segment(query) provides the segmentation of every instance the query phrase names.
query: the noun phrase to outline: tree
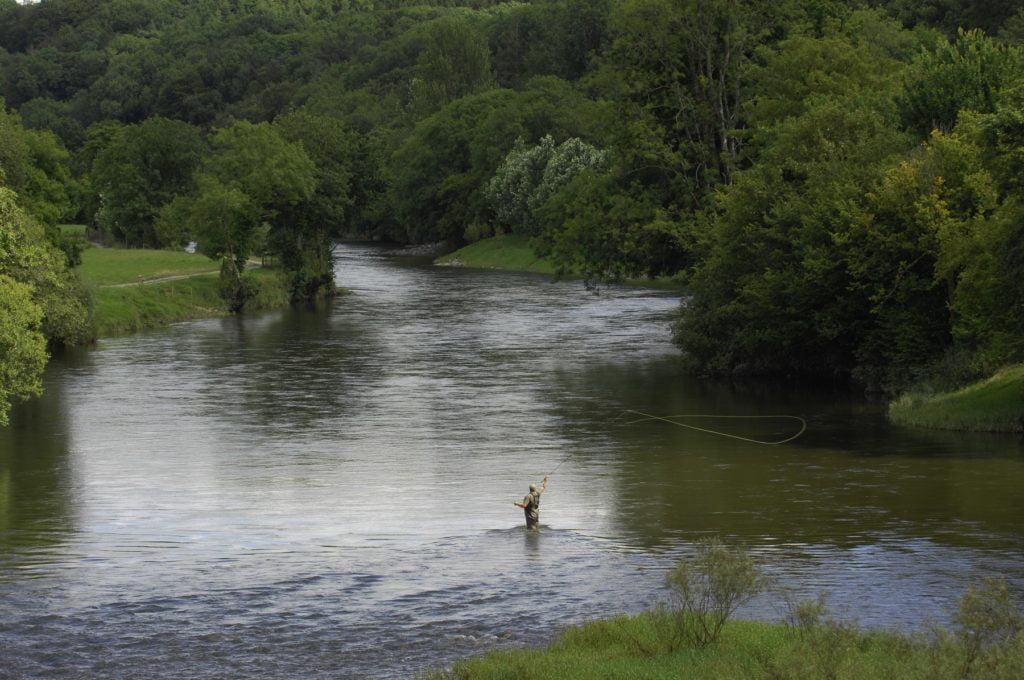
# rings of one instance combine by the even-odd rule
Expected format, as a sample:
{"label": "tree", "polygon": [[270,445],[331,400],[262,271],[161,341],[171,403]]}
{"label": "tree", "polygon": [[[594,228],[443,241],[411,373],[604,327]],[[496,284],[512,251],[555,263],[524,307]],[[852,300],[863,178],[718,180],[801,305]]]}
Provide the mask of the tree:
{"label": "tree", "polygon": [[952,331],[960,347],[972,354],[983,369],[994,370],[1004,363],[1024,360],[1024,286],[1024,259],[1021,254],[1024,243],[1024,184],[1019,173],[1024,165],[1022,124],[1024,120],[1024,88],[1018,87],[1002,93],[996,111],[990,114],[965,113],[951,135],[934,135],[930,150],[942,164],[944,193],[948,196],[954,218],[953,227],[943,234],[939,274],[951,291]]}
{"label": "tree", "polygon": [[610,3],[606,0],[554,0],[542,3],[511,5],[494,19],[489,31],[496,80],[501,87],[521,88],[532,76],[551,75],[574,82],[587,71],[592,56],[601,49],[607,36],[607,19]]}
{"label": "tree", "polygon": [[455,243],[463,241],[468,229],[476,232],[493,221],[489,202],[484,194],[484,187],[518,139],[538,140],[546,134],[558,139],[576,137],[585,141],[596,136],[601,126],[602,104],[594,101],[565,81],[552,77],[540,77],[530,81],[522,92],[497,89],[459,99],[419,122],[392,155],[388,167],[391,184],[389,205],[395,220],[404,230],[397,236],[415,242],[448,240]]}
{"label": "tree", "polygon": [[955,125],[962,110],[990,113],[995,110],[999,92],[1024,79],[1024,48],[999,43],[976,30],[959,32],[955,41],[940,40],[933,51],[922,52],[909,68],[905,87],[896,99],[902,123],[925,139],[934,128],[948,133]]}
{"label": "tree", "polygon": [[718,215],[700,248],[705,253],[689,281],[692,297],[681,309],[675,338],[698,366],[707,371],[849,375],[856,365],[856,352],[872,322],[871,301],[854,290],[849,258],[851,235],[865,219],[865,196],[878,182],[890,158],[908,148],[907,140],[895,131],[880,113],[854,99],[819,100],[799,117],[786,119],[771,130],[757,164],[737,175],[735,182],[720,194]]}
{"label": "tree", "polygon": [[537,235],[539,228],[537,212],[555,192],[585,170],[597,169],[603,164],[606,154],[575,137],[557,145],[551,135],[545,135],[536,146],[528,147],[519,139],[485,187],[485,194],[492,205],[498,227],[529,236]]}
{"label": "tree", "polygon": [[106,145],[96,156],[91,167],[91,188],[99,207],[95,215],[96,222],[107,235],[128,245],[160,248],[180,244],[162,241],[153,229],[161,208],[177,196],[190,193],[194,186],[193,173],[198,167],[204,151],[204,145],[197,128],[183,122],[154,117],[138,124],[120,127]]}
{"label": "tree", "polygon": [[41,375],[47,360],[44,338],[40,329],[42,311],[32,299],[31,287],[0,273],[0,425],[7,425],[9,412],[12,400],[40,395],[41,391]]}
{"label": "tree", "polygon": [[765,38],[775,19],[765,5],[747,0],[716,0],[712,2],[653,0],[632,0],[616,5],[608,21],[614,39],[602,59],[602,67],[595,75],[595,82],[617,102],[621,155],[637,177],[649,184],[661,183],[667,192],[701,206],[711,188],[728,179],[737,162],[743,136],[737,135],[745,94],[744,75],[756,46]]}
{"label": "tree", "polygon": [[687,262],[692,249],[689,234],[682,227],[678,217],[658,208],[655,200],[636,185],[625,192],[616,177],[591,170],[584,170],[555,192],[537,211],[541,232],[535,243],[538,253],[553,259],[561,273],[573,273],[595,281],[616,281],[624,279],[675,275]]}
{"label": "tree", "polygon": [[315,166],[300,145],[289,142],[268,123],[255,124],[240,121],[215,133],[211,142],[213,153],[203,164],[197,199],[192,207],[189,222],[202,252],[213,258],[222,260],[222,290],[232,312],[244,308],[249,291],[242,277],[248,257],[261,249],[269,242],[281,242],[273,234],[289,227],[278,220],[282,212],[309,199],[315,190]]}
{"label": "tree", "polygon": [[346,224],[353,205],[351,193],[352,157],[359,148],[355,136],[334,119],[299,111],[275,118],[274,126],[286,140],[300,145],[314,163],[315,190],[307,200],[285,209],[281,228],[274,231],[273,249],[280,254],[282,263],[290,278],[290,288],[293,299],[309,301],[334,292],[334,275],[331,236],[340,232]]}
{"label": "tree", "polygon": [[[459,99],[432,115],[420,121],[393,155],[390,163],[391,185],[391,204],[399,224],[403,226],[406,240],[416,243],[446,240],[459,243],[467,227],[480,219],[485,204],[480,190],[496,165],[486,168],[483,159],[474,158],[474,148],[487,118],[505,110],[517,98],[513,92],[505,90],[493,90],[488,92]],[[486,141],[492,147],[501,140],[492,138]]]}
{"label": "tree", "polygon": [[[64,256],[47,241],[42,226],[18,206],[16,193],[0,185],[0,424],[6,424],[11,400],[36,395],[40,392],[40,376],[47,360],[46,343],[70,343],[80,341],[88,334],[88,313],[81,301],[82,288],[74,284],[66,269]],[[4,175],[0,167],[0,182]]]}
{"label": "tree", "polygon": [[421,113],[431,112],[461,97],[487,89],[494,83],[490,63],[490,50],[479,29],[466,19],[457,15],[443,17],[431,23],[428,29],[426,45],[417,61],[415,78],[412,83],[414,108]]}
{"label": "tree", "polygon": [[72,211],[73,182],[69,170],[69,154],[51,132],[25,129],[17,115],[6,111],[0,98],[0,166],[4,172],[4,184],[19,194],[20,201],[31,213],[48,224],[55,224]]}

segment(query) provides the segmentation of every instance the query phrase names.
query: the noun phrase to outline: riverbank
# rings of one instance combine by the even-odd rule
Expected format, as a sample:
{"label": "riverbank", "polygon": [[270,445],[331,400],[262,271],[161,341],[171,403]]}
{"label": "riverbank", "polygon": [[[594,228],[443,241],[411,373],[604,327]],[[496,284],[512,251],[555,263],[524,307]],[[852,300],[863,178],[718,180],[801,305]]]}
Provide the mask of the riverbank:
{"label": "riverbank", "polygon": [[[182,321],[230,315],[219,295],[219,271],[215,262],[204,256],[185,252],[136,249],[90,248],[83,252],[79,272],[83,279],[93,289],[94,303],[93,315],[95,334],[99,337],[127,334]],[[252,311],[282,307],[288,304],[287,284],[278,268],[262,267],[248,271],[246,275],[254,282],[257,292],[246,308]]]}
{"label": "riverbank", "polygon": [[894,401],[889,408],[889,419],[896,424],[942,429],[990,432],[1024,432],[1024,363],[1006,367],[991,377],[955,391],[935,394],[909,393]]}
{"label": "riverbank", "polygon": [[[481,240],[436,259],[434,263],[445,266],[457,266],[541,274],[553,276],[559,275],[557,268],[552,261],[536,255],[530,246],[528,237],[515,235],[502,235]],[[681,290],[681,285],[679,280],[668,278],[660,279],[632,279],[621,282],[628,285],[670,290]],[[566,278],[581,278],[577,273],[561,274]]]}
{"label": "riverbank", "polygon": [[623,616],[566,629],[552,645],[539,649],[515,649],[492,652],[481,657],[457,662],[451,669],[426,676],[430,680],[498,680],[503,678],[581,680],[592,678],[643,678],[647,680],[690,678],[732,680],[736,678],[764,678],[774,680],[825,678],[861,680],[1024,677],[1024,633],[1006,640],[990,639],[979,640],[942,630],[926,636],[896,632],[859,630],[854,624],[825,618],[772,624],[747,621],[727,622],[719,641],[701,649],[679,643],[675,627],[666,612],[648,612],[632,617]]}
{"label": "riverbank", "polygon": [[478,241],[453,252],[437,258],[434,263],[449,266],[461,266],[477,268],[555,275],[556,267],[551,261],[536,255],[530,247],[527,237],[513,235],[501,235]]}

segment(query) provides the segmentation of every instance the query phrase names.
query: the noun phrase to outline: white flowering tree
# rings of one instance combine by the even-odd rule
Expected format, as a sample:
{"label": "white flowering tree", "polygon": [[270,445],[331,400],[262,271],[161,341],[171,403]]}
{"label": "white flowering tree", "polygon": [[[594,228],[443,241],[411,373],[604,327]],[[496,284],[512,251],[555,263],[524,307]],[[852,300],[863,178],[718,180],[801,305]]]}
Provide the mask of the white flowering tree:
{"label": "white flowering tree", "polygon": [[606,153],[577,138],[571,138],[557,145],[551,135],[545,135],[535,146],[528,146],[520,139],[507,155],[485,188],[485,194],[494,211],[496,224],[499,230],[531,236],[536,235],[539,228],[537,212],[555,192],[584,170],[599,169],[605,160]]}

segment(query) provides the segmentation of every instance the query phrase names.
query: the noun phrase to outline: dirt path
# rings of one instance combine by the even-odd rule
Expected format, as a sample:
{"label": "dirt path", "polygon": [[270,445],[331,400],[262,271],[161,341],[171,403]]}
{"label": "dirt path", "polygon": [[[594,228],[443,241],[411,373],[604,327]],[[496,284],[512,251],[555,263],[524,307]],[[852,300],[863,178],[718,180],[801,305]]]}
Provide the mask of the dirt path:
{"label": "dirt path", "polygon": [[[137,281],[112,284],[105,284],[98,287],[102,288],[118,288],[152,284],[184,279],[219,273],[219,268],[210,270],[185,274],[174,275],[145,279],[141,279]],[[247,263],[246,271],[262,267],[259,262],[251,261]]]}
{"label": "dirt path", "polygon": [[99,286],[101,288],[116,288],[137,286],[164,282],[184,279],[213,274],[217,274],[219,272],[218,268],[210,271],[197,272],[189,274],[172,275],[148,279],[143,279],[138,281],[112,284],[107,284]]}

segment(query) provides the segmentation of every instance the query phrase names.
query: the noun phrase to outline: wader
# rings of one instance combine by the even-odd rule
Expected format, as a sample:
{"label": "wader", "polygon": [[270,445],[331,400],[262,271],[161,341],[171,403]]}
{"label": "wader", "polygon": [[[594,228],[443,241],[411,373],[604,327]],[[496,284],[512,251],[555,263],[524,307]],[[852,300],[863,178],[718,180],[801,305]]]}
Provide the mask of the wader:
{"label": "wader", "polygon": [[540,492],[534,492],[527,495],[523,501],[526,525],[529,530],[537,527],[539,522],[539,514]]}

